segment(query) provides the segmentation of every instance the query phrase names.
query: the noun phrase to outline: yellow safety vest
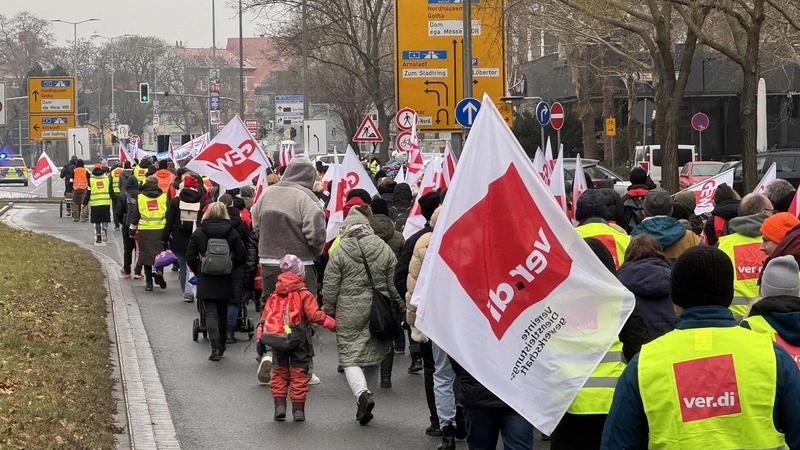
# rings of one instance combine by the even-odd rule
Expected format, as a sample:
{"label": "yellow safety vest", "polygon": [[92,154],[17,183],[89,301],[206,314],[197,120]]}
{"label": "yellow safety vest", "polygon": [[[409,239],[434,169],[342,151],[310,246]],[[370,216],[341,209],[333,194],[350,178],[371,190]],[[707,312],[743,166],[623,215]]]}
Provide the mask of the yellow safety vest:
{"label": "yellow safety vest", "polygon": [[137,199],[140,216],[138,227],[139,230],[158,230],[162,229],[166,226],[167,196],[163,193],[156,198],[153,198],[140,194]]}
{"label": "yellow safety vest", "polygon": [[773,420],[773,413],[776,391],[776,358],[772,342],[768,336],[738,327],[722,327],[674,330],[643,346],[639,355],[638,368],[638,384],[648,424],[650,449],[772,449],[783,448],[785,436],[776,430]]}
{"label": "yellow safety vest", "polygon": [[609,251],[614,259],[615,265],[618,269],[624,262],[624,256],[630,242],[630,236],[605,223],[590,223],[576,227],[576,230],[582,238],[592,237],[600,240]]}
{"label": "yellow safety vest", "polygon": [[99,206],[111,205],[111,200],[109,192],[109,181],[107,176],[96,176],[92,175],[89,181],[90,187],[90,196],[88,204],[90,207]]}
{"label": "yellow safety vest", "polygon": [[751,306],[759,297],[758,278],[766,255],[761,250],[763,237],[748,237],[738,233],[720,237],[718,243],[718,248],[728,255],[732,262],[734,270],[734,297],[730,309],[739,322],[745,317]]}
{"label": "yellow safety vest", "polygon": [[755,316],[751,316],[741,322],[744,324],[748,325],[751,330],[769,335],[772,339],[774,341],[788,352],[800,369],[800,347],[788,343],[769,323],[763,316],[757,315]]}
{"label": "yellow safety vest", "polygon": [[569,413],[582,415],[593,414],[608,414],[612,403],[616,384],[626,366],[622,350],[624,345],[617,338],[609,350],[583,386],[568,410]]}
{"label": "yellow safety vest", "polygon": [[114,192],[119,192],[119,182],[120,176],[123,171],[123,169],[119,167],[117,167],[110,172],[111,180],[112,184],[112,188]]}
{"label": "yellow safety vest", "polygon": [[138,166],[134,168],[134,176],[140,183],[144,183],[146,181],[147,177],[147,173],[148,169],[146,168],[142,168]]}

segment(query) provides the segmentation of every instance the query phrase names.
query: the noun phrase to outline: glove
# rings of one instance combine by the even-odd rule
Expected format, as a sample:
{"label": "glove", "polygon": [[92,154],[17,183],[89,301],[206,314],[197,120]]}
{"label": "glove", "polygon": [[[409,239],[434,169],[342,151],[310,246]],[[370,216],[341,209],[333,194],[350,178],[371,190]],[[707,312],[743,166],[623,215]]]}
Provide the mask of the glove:
{"label": "glove", "polygon": [[415,327],[411,327],[411,336],[412,340],[413,340],[420,343],[427,343],[429,340],[429,338],[423,334],[417,329]]}
{"label": "glove", "polygon": [[129,230],[129,237],[135,239],[138,231],[135,227],[131,227]]}
{"label": "glove", "polygon": [[335,319],[329,316],[326,316],[321,326],[331,331],[335,331],[336,323]]}

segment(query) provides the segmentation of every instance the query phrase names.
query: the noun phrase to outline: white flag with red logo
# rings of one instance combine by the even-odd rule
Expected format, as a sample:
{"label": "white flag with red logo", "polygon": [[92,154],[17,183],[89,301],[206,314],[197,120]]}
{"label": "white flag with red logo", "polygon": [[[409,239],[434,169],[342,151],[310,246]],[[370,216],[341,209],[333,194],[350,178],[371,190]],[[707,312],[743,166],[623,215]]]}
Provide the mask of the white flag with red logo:
{"label": "white flag with red logo", "polygon": [[258,177],[253,196],[252,197],[253,205],[257,202],[259,197],[268,186],[268,176],[266,172],[262,172]]}
{"label": "white flag with red logo", "polygon": [[120,144],[118,147],[118,158],[120,162],[123,166],[125,162],[129,162],[132,164],[134,163],[133,159],[126,150],[124,145]]}
{"label": "white flag with red logo", "polygon": [[718,186],[726,184],[732,188],[734,181],[734,167],[711,178],[707,179],[689,187],[685,190],[691,191],[695,193],[696,206],[694,211],[696,215],[710,212],[714,209],[713,198]]}
{"label": "white flag with red logo", "polygon": [[424,228],[427,221],[422,213],[419,201],[425,194],[436,190],[436,158],[427,164],[424,170],[419,191],[411,208],[403,230],[403,238],[408,239],[413,235]]}
{"label": "white flag with red logo", "polygon": [[38,186],[47,179],[58,173],[58,169],[53,162],[45,152],[43,152],[35,165],[30,172],[29,180],[34,186]]}
{"label": "white flag with red logo", "polygon": [[797,217],[800,217],[800,197],[798,194],[800,193],[800,189],[796,190],[796,191],[788,210],[789,213],[793,214]]}
{"label": "white flag with red logo", "polygon": [[579,197],[588,189],[580,156],[579,153],[576,158],[576,167],[574,171],[572,195],[572,209],[570,217],[574,219],[574,215]]}
{"label": "white flag with red logo", "polygon": [[202,176],[207,176],[226,190],[249,185],[254,177],[267,169],[270,165],[263,151],[247,130],[243,122],[238,115],[233,118],[213,140],[186,165],[188,169]]}
{"label": "white flag with red logo", "polygon": [[342,164],[342,168],[341,176],[345,178],[346,182],[345,195],[353,189],[359,188],[368,192],[372,198],[378,194],[377,189],[373,183],[371,177],[360,162],[353,149],[348,144]]}
{"label": "white flag with red logo", "polygon": [[[563,148],[559,152],[557,160],[555,161],[549,181],[549,187],[552,194],[556,201],[565,213],[568,214],[566,198],[565,177],[564,171]],[[549,140],[548,142],[548,148],[549,146]]]}
{"label": "white flag with red logo", "polygon": [[340,228],[344,221],[344,208],[346,193],[347,181],[343,173],[342,165],[336,162],[336,157],[326,173],[331,173],[330,190],[331,194],[327,205],[328,217],[326,232],[326,242],[330,242],[338,236]]}
{"label": "white flag with red logo", "polygon": [[552,146],[548,136],[546,143],[544,155],[544,165],[541,174],[543,180],[545,180],[546,184],[549,184],[556,162],[553,157]]}
{"label": "white flag with red logo", "polygon": [[295,155],[295,141],[283,141],[280,143],[279,158],[279,166],[286,167],[291,161]]}
{"label": "white flag with red logo", "polygon": [[398,169],[397,173],[394,179],[395,183],[399,184],[402,183],[406,183],[406,174],[405,169],[403,166],[399,166]]}
{"label": "white flag with red logo", "polygon": [[534,155],[533,161],[534,169],[543,179],[543,175],[545,170],[545,161],[544,156],[542,152],[541,147],[538,147]]}
{"label": "white flag with red logo", "polygon": [[634,307],[634,297],[599,260],[577,233],[559,207],[553,202],[551,192],[536,174],[532,164],[488,96],[485,96],[459,162],[459,167],[441,210],[411,303],[418,306],[416,326],[482,384],[544,433],[551,433],[597,365],[603,359]]}
{"label": "white flag with red logo", "polygon": [[456,166],[456,159],[454,155],[449,141],[447,140],[444,155],[444,159],[442,164],[443,176],[443,180],[442,187],[447,189],[451,183],[453,178]]}
{"label": "white flag with red logo", "polygon": [[760,181],[752,193],[761,194],[765,194],[766,188],[768,185],[777,179],[777,171],[776,164],[777,163],[773,162]]}
{"label": "white flag with red logo", "polygon": [[417,128],[417,117],[415,113],[412,124],[411,135],[411,148],[408,153],[406,181],[409,185],[413,185],[417,183],[422,175],[424,168],[424,164],[419,143]]}

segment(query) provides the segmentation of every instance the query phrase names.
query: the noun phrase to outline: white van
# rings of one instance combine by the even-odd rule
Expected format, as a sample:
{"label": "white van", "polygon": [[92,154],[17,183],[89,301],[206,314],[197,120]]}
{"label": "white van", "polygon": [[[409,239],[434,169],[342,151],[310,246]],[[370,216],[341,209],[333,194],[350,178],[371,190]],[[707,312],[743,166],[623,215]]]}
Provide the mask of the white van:
{"label": "white van", "polygon": [[[648,145],[644,146],[635,146],[634,167],[639,166],[648,171],[650,177],[655,183],[660,184],[661,180],[662,153],[659,145]],[[679,145],[678,149],[676,173],[679,172],[682,166],[689,162],[695,162],[697,157],[696,146],[692,145]]]}

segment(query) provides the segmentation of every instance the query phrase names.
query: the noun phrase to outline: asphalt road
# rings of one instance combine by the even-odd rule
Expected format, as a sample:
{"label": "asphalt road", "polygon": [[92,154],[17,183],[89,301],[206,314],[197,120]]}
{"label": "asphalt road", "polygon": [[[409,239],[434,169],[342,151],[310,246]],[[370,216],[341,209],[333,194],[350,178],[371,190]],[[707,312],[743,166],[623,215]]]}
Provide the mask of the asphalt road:
{"label": "asphalt road", "polygon": [[[409,361],[407,355],[396,355],[393,389],[376,391],[375,419],[365,428],[355,422],[355,402],[343,375],[336,372],[337,360],[333,334],[323,329],[316,345],[315,372],[322,380],[322,384],[312,387],[306,406],[307,422],[301,424],[272,422],[272,399],[267,387],[257,383],[256,376],[255,345],[242,342],[229,346],[222,361],[218,363],[208,362],[210,348],[206,341],[193,342],[191,338],[192,321],[197,315],[195,304],[184,303],[177,287],[177,273],[167,272],[168,289],[145,293],[143,281],[132,281],[143,319],[182,447],[189,449],[229,449],[252,448],[301,449],[376,449],[381,448],[434,449],[439,440],[423,435],[428,421],[421,375],[411,375],[406,372]],[[68,218],[58,219],[58,205],[19,205],[7,213],[5,220],[39,232],[65,234],[80,240],[85,246],[93,246],[93,230],[88,223],[74,223]],[[121,263],[121,236],[112,231],[107,245],[94,247]]]}
{"label": "asphalt road", "polygon": [[[18,199],[43,198],[47,196],[47,182],[42,183],[38,188],[31,183],[27,186],[17,183],[6,183],[0,183],[0,199]],[[64,188],[64,181],[56,175],[50,178],[52,185],[53,197],[59,197],[63,196]]]}

